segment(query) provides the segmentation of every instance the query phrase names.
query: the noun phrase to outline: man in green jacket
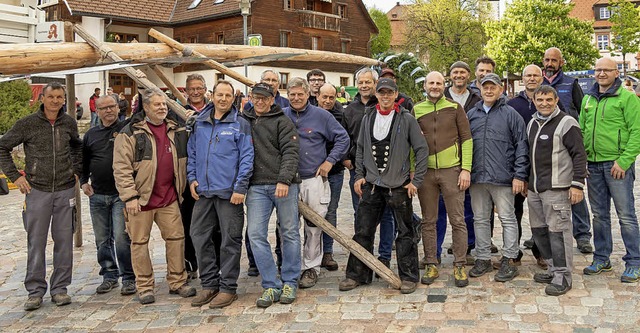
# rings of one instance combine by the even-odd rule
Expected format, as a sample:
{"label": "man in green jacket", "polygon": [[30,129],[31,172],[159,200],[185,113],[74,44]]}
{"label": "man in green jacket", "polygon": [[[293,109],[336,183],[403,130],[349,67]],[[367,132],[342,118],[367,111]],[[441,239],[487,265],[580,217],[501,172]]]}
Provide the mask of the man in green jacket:
{"label": "man in green jacket", "polygon": [[640,151],[640,100],[632,93],[622,88],[616,62],[610,58],[601,58],[596,62],[595,69],[596,82],[590,91],[583,98],[579,122],[581,127],[587,156],[589,176],[587,182],[589,200],[592,208],[595,251],[592,264],[582,271],[587,275],[593,275],[612,270],[609,258],[612,251],[612,244],[610,206],[612,198],[619,217],[621,233],[627,253],[623,257],[626,267],[621,277],[621,282],[637,282],[640,278],[640,259],[639,228],[634,206],[634,196],[633,189],[635,177],[635,160]]}

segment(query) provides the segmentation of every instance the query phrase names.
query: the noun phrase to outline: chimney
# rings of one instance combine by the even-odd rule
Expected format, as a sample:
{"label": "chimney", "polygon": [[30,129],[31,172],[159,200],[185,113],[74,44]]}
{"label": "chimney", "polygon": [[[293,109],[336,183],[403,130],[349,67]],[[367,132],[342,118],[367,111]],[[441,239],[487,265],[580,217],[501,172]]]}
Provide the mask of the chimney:
{"label": "chimney", "polygon": [[398,0],[397,5],[398,6],[400,6],[400,2]]}

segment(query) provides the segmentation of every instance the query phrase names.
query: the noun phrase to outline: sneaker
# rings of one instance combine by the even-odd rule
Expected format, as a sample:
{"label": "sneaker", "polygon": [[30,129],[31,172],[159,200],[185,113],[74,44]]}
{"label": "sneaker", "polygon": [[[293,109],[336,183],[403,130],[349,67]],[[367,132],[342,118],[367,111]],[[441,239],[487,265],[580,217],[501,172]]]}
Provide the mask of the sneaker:
{"label": "sneaker", "polygon": [[359,282],[349,278],[346,278],[340,282],[339,285],[339,290],[342,291],[348,291],[354,289],[359,286],[360,286],[360,283]]}
{"label": "sneaker", "polygon": [[[389,260],[382,258],[379,257],[378,259],[382,264],[388,268],[390,268],[390,260]],[[379,274],[376,271],[375,276],[376,278],[380,278]]]}
{"label": "sneaker", "polygon": [[548,284],[545,289],[545,293],[548,295],[553,296],[559,296],[567,293],[571,288],[571,286],[567,286],[555,284]]}
{"label": "sneaker", "polygon": [[535,244],[534,239],[532,238],[529,239],[524,241],[523,245],[525,249],[532,249]]}
{"label": "sneaker", "polygon": [[238,298],[237,294],[233,294],[224,292],[219,292],[213,299],[209,304],[209,308],[212,309],[224,308],[225,307],[231,305],[234,301],[238,299]]}
{"label": "sneaker", "polygon": [[412,281],[405,281],[407,280],[403,281],[402,282],[400,290],[402,294],[409,294],[415,292],[415,291],[417,288],[417,283]]}
{"label": "sneaker", "polygon": [[185,284],[183,285],[177,289],[168,291],[171,294],[177,294],[184,298],[196,296],[196,289],[193,287],[186,284]]}
{"label": "sneaker", "polygon": [[577,248],[581,253],[585,254],[589,254],[593,252],[593,248],[588,239],[584,239],[582,240],[577,240]]}
{"label": "sneaker", "polygon": [[498,282],[506,282],[511,280],[515,278],[519,273],[517,268],[514,263],[514,260],[509,258],[503,257],[501,261],[501,266],[498,272],[494,277],[494,280]]}
{"label": "sneaker", "polygon": [[493,243],[491,243],[490,250],[492,254],[498,253],[499,250],[498,250],[497,246]]}
{"label": "sneaker", "polygon": [[640,278],[640,267],[636,266],[630,266],[625,269],[625,270],[621,276],[621,282],[629,283],[633,283],[638,281]]}
{"label": "sneaker", "polygon": [[469,283],[467,275],[464,266],[455,266],[454,269],[454,274],[455,286],[458,287],[464,287],[468,286]]}
{"label": "sneaker", "polygon": [[296,298],[296,294],[297,288],[294,286],[290,286],[292,285],[285,284],[283,287],[280,299],[280,303],[283,304],[290,304],[294,302]]}
{"label": "sneaker", "polygon": [[419,265],[419,269],[425,269],[426,265],[427,265],[427,261],[426,256],[421,259],[420,258]]}
{"label": "sneaker", "polygon": [[144,305],[146,304],[150,304],[155,302],[155,297],[153,291],[149,290],[150,291],[145,291],[141,293],[138,295],[139,299],[139,302]]}
{"label": "sneaker", "polygon": [[119,284],[117,280],[104,280],[96,289],[96,293],[101,294],[107,293],[112,290],[119,286]]}
{"label": "sneaker", "polygon": [[129,280],[127,281],[123,281],[121,291],[120,290],[121,295],[130,295],[135,294],[137,290],[136,286],[135,281]]}
{"label": "sneaker", "polygon": [[37,309],[40,308],[43,301],[42,297],[29,297],[27,301],[25,302],[23,307],[25,311],[32,311]]}
{"label": "sneaker", "polygon": [[332,253],[324,253],[322,259],[321,263],[321,267],[325,268],[330,271],[333,271],[338,270],[339,267],[337,262],[333,259]]}
{"label": "sneaker", "polygon": [[280,301],[281,291],[280,289],[272,288],[268,288],[263,290],[261,297],[257,299],[256,303],[257,307],[264,308],[266,308],[270,306],[275,302],[279,302]]}
{"label": "sneaker", "polygon": [[248,276],[255,277],[260,275],[258,268],[255,266],[250,266],[247,272]]}
{"label": "sneaker", "polygon": [[533,280],[538,283],[549,284],[551,283],[553,279],[553,275],[548,273],[535,273],[533,277]]}
{"label": "sneaker", "polygon": [[299,283],[300,288],[309,288],[313,287],[317,283],[318,277],[316,270],[312,268],[308,269],[303,272],[300,280]]}
{"label": "sneaker", "polygon": [[424,284],[429,285],[433,283],[439,276],[438,268],[433,264],[428,264],[426,267],[425,272],[421,279],[421,283]]}
{"label": "sneaker", "polygon": [[483,260],[477,259],[474,265],[469,272],[469,276],[474,277],[479,277],[493,270],[492,263],[491,265],[491,260]]}
{"label": "sneaker", "polygon": [[219,291],[216,289],[203,289],[191,302],[191,306],[196,307],[200,307],[211,302],[218,293]]}
{"label": "sneaker", "polygon": [[605,262],[597,260],[593,260],[592,264],[589,266],[583,269],[583,273],[586,275],[595,275],[599,274],[604,271],[605,272],[611,271],[612,267],[609,260]]}
{"label": "sneaker", "polygon": [[71,303],[71,298],[68,294],[64,293],[59,293],[61,294],[52,295],[51,300],[52,298],[52,302],[56,304],[56,306],[62,306],[67,305]]}

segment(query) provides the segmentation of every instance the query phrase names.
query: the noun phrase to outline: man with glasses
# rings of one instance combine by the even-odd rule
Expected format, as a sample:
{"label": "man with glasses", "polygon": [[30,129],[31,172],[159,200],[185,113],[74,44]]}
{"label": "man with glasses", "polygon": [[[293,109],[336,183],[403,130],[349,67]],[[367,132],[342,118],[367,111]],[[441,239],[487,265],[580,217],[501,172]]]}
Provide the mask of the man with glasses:
{"label": "man with glasses", "polygon": [[318,102],[317,97],[318,96],[320,87],[326,82],[326,78],[324,72],[318,69],[313,69],[307,73],[306,77],[310,87],[309,103],[314,106],[318,106]]}
{"label": "man with glasses", "polygon": [[112,95],[99,97],[96,101],[96,108],[101,124],[88,130],[83,138],[83,174],[80,180],[82,190],[89,198],[91,217],[97,251],[97,259],[101,268],[99,274],[103,277],[103,281],[95,290],[99,294],[107,293],[118,286],[118,278],[122,278],[121,295],[130,295],[136,293],[135,278],[131,261],[130,238],[125,229],[124,204],[120,199],[115,184],[113,172],[113,152],[115,137],[125,125],[118,117],[118,105]]}
{"label": "man with glasses", "polygon": [[[577,120],[579,120],[580,107],[583,99],[583,92],[579,85],[578,80],[565,75],[562,69],[565,62],[561,52],[558,48],[552,47],[545,51],[543,60],[544,70],[544,76],[543,85],[551,85],[557,92],[564,111]],[[589,210],[586,200],[582,201],[572,205],[572,213],[573,235],[576,240],[578,250],[585,255],[593,252],[593,248],[590,243],[592,235],[590,223]],[[525,246],[530,245],[525,242]]]}
{"label": "man with glasses", "polygon": [[612,239],[610,208],[612,198],[619,219],[620,229],[626,252],[622,258],[626,266],[621,278],[621,282],[637,282],[640,278],[640,259],[639,230],[634,201],[635,161],[640,151],[640,101],[635,94],[623,88],[616,61],[610,58],[600,58],[595,65],[595,76],[596,82],[583,98],[579,121],[587,154],[588,178],[588,196],[593,212],[593,225],[595,250],[592,264],[583,270],[584,274],[591,275],[612,270],[610,259],[613,244]]}

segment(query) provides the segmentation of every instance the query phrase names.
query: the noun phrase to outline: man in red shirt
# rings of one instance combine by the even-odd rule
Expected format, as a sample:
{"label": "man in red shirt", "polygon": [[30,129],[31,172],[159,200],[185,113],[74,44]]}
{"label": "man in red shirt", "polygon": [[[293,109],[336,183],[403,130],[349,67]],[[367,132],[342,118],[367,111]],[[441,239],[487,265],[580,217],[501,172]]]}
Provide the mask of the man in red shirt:
{"label": "man in red shirt", "polygon": [[100,96],[101,89],[99,88],[95,88],[94,93],[89,99],[89,104],[91,117],[90,126],[91,127],[97,126],[99,123],[99,119],[97,114],[96,101]]}

